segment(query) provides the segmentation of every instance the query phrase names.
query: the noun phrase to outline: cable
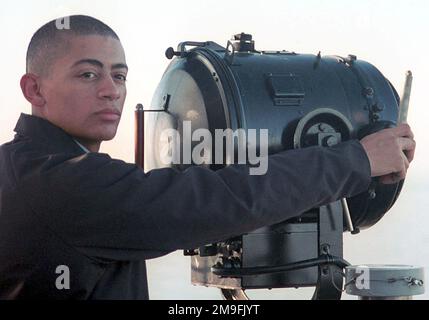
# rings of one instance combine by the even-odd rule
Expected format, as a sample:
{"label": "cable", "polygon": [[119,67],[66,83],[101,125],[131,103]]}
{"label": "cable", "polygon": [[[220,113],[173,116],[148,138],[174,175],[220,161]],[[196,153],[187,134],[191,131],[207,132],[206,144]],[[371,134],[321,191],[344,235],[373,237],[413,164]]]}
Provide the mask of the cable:
{"label": "cable", "polygon": [[214,266],[210,269],[214,274],[223,277],[237,277],[257,275],[272,273],[277,273],[312,267],[323,265],[335,265],[342,269],[350,265],[347,261],[340,257],[332,256],[328,254],[324,254],[316,258],[283,265],[277,266],[258,267],[244,268],[227,268],[218,266]]}

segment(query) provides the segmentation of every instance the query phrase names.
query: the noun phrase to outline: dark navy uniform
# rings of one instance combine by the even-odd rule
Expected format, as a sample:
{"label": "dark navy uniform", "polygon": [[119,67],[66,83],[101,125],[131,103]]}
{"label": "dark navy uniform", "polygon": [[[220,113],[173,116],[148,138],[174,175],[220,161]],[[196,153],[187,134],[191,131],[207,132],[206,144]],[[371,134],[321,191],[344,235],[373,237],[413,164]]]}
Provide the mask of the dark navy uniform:
{"label": "dark navy uniform", "polygon": [[[259,176],[249,176],[249,168],[243,165],[232,165],[216,172],[202,167],[192,167],[182,172],[170,168],[154,170],[146,174],[136,165],[113,159],[102,153],[85,153],[69,134],[44,119],[22,114],[15,129],[16,133],[14,140],[0,147],[0,297],[22,299],[32,298],[67,299],[148,299],[145,260],[161,256],[178,249],[192,248],[238,235],[297,216],[310,209],[366,190],[370,182],[370,164],[360,141],[349,141],[330,148],[312,147],[300,150],[285,151],[269,157],[267,174]],[[70,272],[70,289],[59,289],[56,282],[60,274],[56,273],[58,266],[67,266]]]}

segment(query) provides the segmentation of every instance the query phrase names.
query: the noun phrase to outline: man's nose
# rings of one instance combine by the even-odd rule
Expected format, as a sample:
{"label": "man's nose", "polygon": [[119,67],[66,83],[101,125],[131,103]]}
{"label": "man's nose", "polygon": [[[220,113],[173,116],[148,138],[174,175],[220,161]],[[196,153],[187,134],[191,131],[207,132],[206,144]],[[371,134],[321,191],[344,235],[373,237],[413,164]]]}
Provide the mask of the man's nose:
{"label": "man's nose", "polygon": [[102,82],[99,88],[98,94],[98,98],[111,100],[111,101],[119,99],[121,95],[121,92],[119,86],[112,78],[113,77],[107,76]]}

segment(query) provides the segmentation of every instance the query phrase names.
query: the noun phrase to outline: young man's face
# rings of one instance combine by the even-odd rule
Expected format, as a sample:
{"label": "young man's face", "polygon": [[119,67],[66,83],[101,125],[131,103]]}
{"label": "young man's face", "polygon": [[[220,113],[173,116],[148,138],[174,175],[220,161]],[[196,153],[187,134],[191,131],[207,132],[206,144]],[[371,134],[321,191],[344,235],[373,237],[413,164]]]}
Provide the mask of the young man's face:
{"label": "young man's face", "polygon": [[60,127],[83,142],[93,143],[111,139],[115,136],[126,96],[126,81],[127,70],[124,51],[120,42],[114,38],[106,36],[92,35],[88,36],[70,36],[66,51],[54,60],[46,77],[42,77],[40,91],[46,103],[43,108],[43,116],[52,123]]}

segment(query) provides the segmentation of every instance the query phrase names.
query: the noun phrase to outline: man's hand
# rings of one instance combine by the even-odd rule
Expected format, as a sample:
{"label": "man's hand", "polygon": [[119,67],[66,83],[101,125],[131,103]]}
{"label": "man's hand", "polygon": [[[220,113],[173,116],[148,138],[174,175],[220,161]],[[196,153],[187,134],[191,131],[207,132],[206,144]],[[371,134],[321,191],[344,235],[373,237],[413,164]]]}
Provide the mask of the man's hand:
{"label": "man's hand", "polygon": [[414,157],[416,143],[413,138],[414,138],[413,132],[408,124],[402,124],[395,128],[386,129],[365,137],[360,141],[366,152],[370,162],[372,177],[380,177],[380,182],[386,184],[396,183],[404,179],[409,166]]}

